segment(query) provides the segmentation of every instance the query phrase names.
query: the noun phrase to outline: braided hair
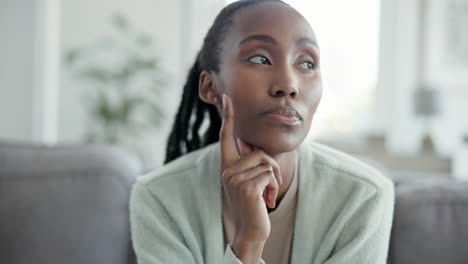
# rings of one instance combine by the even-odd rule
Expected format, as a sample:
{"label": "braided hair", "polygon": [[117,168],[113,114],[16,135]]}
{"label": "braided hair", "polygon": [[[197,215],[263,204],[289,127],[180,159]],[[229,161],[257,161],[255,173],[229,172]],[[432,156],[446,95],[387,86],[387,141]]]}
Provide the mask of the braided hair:
{"label": "braided hair", "polygon": [[[219,72],[221,46],[231,26],[234,14],[240,9],[260,3],[265,2],[277,2],[289,6],[280,0],[242,0],[230,4],[221,10],[204,39],[202,47],[197,56],[195,62],[189,71],[187,79],[183,89],[183,94],[167,144],[165,164],[183,155],[213,143],[219,141],[219,133],[222,122],[221,118],[215,106],[204,102],[199,97],[199,78],[202,71],[213,72]],[[200,129],[207,114],[209,117],[209,125],[201,139],[200,135]]]}

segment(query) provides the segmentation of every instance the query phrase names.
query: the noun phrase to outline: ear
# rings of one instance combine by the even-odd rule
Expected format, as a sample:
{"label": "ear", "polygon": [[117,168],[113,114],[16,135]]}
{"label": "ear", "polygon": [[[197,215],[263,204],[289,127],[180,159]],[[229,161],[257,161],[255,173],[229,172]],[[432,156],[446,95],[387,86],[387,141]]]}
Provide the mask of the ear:
{"label": "ear", "polygon": [[206,103],[216,105],[220,104],[221,102],[218,92],[217,82],[216,77],[211,73],[206,71],[202,71],[202,72],[199,79],[199,95],[200,99]]}

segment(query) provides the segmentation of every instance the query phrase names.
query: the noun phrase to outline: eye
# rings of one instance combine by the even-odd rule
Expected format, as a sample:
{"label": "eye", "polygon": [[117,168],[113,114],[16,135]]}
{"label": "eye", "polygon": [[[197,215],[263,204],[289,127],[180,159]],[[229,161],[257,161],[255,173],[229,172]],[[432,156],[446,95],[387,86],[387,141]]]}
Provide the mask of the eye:
{"label": "eye", "polygon": [[255,55],[257,56],[250,57],[248,60],[249,62],[258,64],[271,65],[271,63],[265,56],[259,55]]}
{"label": "eye", "polygon": [[311,62],[304,62],[300,64],[299,63],[299,67],[303,69],[308,71],[312,71],[315,70],[316,67],[315,63]]}

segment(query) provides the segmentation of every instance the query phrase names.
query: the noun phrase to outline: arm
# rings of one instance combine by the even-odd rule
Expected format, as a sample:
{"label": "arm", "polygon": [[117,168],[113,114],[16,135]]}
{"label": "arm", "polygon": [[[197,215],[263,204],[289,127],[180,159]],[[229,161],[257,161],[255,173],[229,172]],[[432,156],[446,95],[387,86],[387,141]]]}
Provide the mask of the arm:
{"label": "arm", "polygon": [[[179,229],[165,208],[156,197],[149,192],[145,187],[136,183],[133,188],[130,200],[130,209],[131,231],[133,246],[139,264],[155,264],[176,263],[193,264],[197,263],[190,249],[187,247]],[[243,264],[236,256],[229,245],[227,245],[222,264]],[[263,260],[259,263],[263,264]]]}
{"label": "arm", "polygon": [[137,258],[139,264],[185,263],[190,264],[196,263],[191,251],[187,247],[179,229],[168,213],[166,208],[146,188],[137,182],[133,188],[130,200],[130,212],[131,234],[133,245]]}
{"label": "arm", "polygon": [[394,192],[393,185],[387,184],[384,188],[380,189],[357,209],[347,221],[343,228],[331,255],[323,264],[381,264],[386,263],[392,222],[394,205]]}

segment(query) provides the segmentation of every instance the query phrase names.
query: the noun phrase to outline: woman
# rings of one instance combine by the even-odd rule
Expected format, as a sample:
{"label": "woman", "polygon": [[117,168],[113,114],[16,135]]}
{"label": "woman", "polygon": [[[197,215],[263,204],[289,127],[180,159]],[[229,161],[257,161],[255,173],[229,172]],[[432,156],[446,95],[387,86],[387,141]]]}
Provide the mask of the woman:
{"label": "woman", "polygon": [[[393,184],[377,171],[344,154],[316,143],[302,143],[308,133],[322,93],[318,46],[313,32],[306,20],[295,10],[282,1],[264,0],[260,1],[238,1],[224,8],[217,17],[205,38],[203,46],[189,74],[181,104],[169,139],[165,166],[140,178],[134,186],[130,203],[133,244],[139,263],[284,263],[368,264],[385,263],[393,212]],[[211,120],[202,139],[199,134],[206,114]]]}

